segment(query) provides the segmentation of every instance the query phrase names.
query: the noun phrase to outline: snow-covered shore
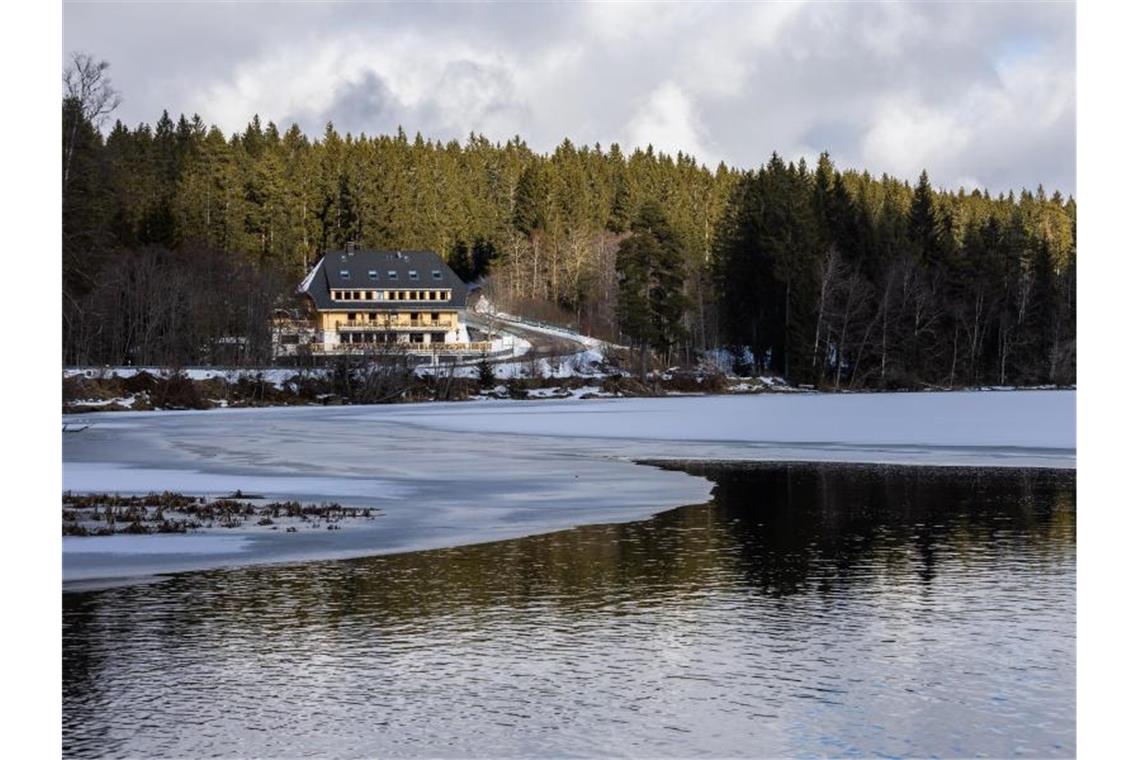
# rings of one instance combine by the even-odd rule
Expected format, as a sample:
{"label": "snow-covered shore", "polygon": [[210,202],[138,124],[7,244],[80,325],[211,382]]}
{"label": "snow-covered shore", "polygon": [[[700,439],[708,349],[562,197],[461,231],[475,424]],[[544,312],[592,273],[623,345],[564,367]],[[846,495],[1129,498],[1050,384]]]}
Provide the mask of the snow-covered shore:
{"label": "snow-covered shore", "polygon": [[77,491],[136,492],[163,490],[208,494],[251,490],[271,498],[382,507],[384,516],[357,530],[270,535],[234,532],[233,540],[220,542],[217,536],[140,536],[126,542],[77,537],[64,542],[64,581],[118,578],[243,564],[348,557],[497,540],[591,523],[637,520],[667,508],[706,501],[712,484],[702,478],[635,464],[650,459],[825,461],[968,466],[1075,467],[1075,392],[1037,392],[710,396],[578,401],[439,403],[321,408],[307,407],[68,416],[68,422],[93,426],[64,439],[64,488]]}

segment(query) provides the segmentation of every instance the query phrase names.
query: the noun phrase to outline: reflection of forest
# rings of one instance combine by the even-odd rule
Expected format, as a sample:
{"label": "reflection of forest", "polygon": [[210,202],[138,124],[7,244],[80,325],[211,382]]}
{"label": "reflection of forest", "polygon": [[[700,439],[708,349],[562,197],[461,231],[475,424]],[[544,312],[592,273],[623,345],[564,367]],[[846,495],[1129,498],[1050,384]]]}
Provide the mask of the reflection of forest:
{"label": "reflection of forest", "polygon": [[[283,704],[319,691],[330,705],[350,704],[363,693],[390,697],[392,683],[428,702],[440,673],[452,676],[440,689],[463,689],[469,704],[487,705],[497,691],[486,683],[456,680],[466,663],[481,663],[480,674],[525,673],[536,656],[562,663],[544,682],[556,693],[566,671],[606,683],[615,667],[623,683],[672,656],[671,673],[725,642],[740,645],[722,660],[752,671],[756,704],[784,699],[788,687],[747,657],[756,653],[781,667],[806,667],[786,645],[817,641],[860,653],[890,632],[898,652],[928,652],[931,630],[964,641],[970,665],[988,656],[1065,663],[1070,656],[1069,622],[1075,549],[1075,475],[1069,472],[952,470],[806,465],[685,465],[717,483],[711,503],[676,509],[639,523],[587,527],[519,540],[402,555],[183,574],[160,582],[63,596],[64,754],[136,754],[134,723],[157,709],[176,737],[182,721],[229,719],[225,710],[248,699]],[[1042,612],[1061,635],[1023,639],[1019,622]],[[896,677],[909,684],[933,682],[926,665],[912,672],[895,663]],[[719,674],[716,652],[701,667]],[[405,714],[373,708],[385,721]],[[1030,642],[1049,651],[1040,657]]]}
{"label": "reflection of forest", "polygon": [[[1075,474],[1042,470],[963,470],[860,466],[694,464],[684,468],[718,483],[709,504],[679,508],[638,523],[585,527],[536,537],[458,548],[355,560],[184,574],[159,584],[65,595],[65,631],[88,637],[96,624],[137,634],[140,624],[183,637],[199,626],[245,622],[268,634],[364,618],[381,625],[420,625],[463,609],[469,622],[478,608],[577,610],[633,604],[643,607],[682,595],[735,586],[774,596],[835,589],[883,574],[928,583],[937,576],[940,561],[950,558],[966,567],[1015,554],[1020,562],[1052,562],[1075,553]],[[100,608],[115,608],[114,621],[99,614]]]}

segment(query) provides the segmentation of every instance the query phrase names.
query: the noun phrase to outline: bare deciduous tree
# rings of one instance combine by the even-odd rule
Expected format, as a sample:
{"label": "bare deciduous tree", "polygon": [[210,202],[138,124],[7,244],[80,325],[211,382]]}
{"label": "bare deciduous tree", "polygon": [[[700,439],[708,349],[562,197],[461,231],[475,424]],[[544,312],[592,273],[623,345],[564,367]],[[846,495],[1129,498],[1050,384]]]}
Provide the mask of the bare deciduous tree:
{"label": "bare deciduous tree", "polygon": [[67,136],[64,165],[63,182],[65,190],[68,182],[71,161],[80,124],[85,121],[97,129],[121,103],[121,96],[113,87],[107,74],[110,64],[104,60],[97,61],[90,54],[75,51],[63,75],[65,99],[71,105],[70,114],[64,113],[70,122],[64,125]]}

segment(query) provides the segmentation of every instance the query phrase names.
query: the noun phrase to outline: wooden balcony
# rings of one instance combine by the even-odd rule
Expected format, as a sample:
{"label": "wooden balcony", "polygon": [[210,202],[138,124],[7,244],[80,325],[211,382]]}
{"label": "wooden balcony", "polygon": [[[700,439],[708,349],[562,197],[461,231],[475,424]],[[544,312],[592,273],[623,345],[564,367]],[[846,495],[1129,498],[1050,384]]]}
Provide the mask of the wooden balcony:
{"label": "wooden balcony", "polygon": [[304,344],[304,348],[314,354],[361,354],[393,355],[403,353],[423,354],[440,353],[488,353],[492,351],[492,343],[488,341],[460,343],[455,342],[443,343],[380,342],[374,343],[339,343],[328,345],[318,343]]}
{"label": "wooden balcony", "polygon": [[377,320],[373,321],[369,320],[361,321],[339,321],[335,323],[335,329],[339,332],[369,332],[392,331],[414,331],[437,330],[448,331],[456,329],[457,325],[441,321],[437,322],[420,320],[415,321]]}

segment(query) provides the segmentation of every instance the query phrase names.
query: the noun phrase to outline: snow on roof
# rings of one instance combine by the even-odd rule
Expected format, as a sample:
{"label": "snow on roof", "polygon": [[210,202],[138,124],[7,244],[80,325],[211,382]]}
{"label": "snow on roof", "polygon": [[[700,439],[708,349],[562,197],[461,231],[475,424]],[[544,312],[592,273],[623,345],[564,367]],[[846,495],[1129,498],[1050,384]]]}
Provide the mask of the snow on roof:
{"label": "snow on roof", "polygon": [[323,256],[315,265],[298,287],[296,292],[299,294],[303,294],[307,291],[320,267],[324,260]]}

